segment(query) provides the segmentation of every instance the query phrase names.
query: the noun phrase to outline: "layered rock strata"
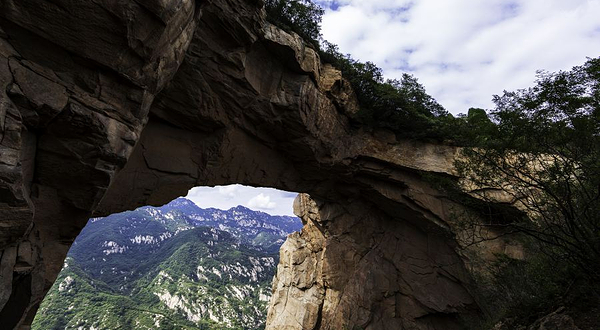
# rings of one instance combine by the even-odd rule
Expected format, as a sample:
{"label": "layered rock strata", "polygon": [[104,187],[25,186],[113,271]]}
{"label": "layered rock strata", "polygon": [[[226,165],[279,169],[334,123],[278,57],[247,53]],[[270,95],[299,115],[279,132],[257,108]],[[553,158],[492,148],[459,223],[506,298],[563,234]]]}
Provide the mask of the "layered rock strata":
{"label": "layered rock strata", "polygon": [[476,300],[469,292],[469,268],[453,233],[450,214],[455,205],[421,179],[424,172],[451,175],[456,150],[445,146],[398,140],[386,131],[367,131],[351,126],[351,116],[359,108],[351,88],[334,67],[322,64],[317,53],[298,38],[267,23],[259,0],[171,0],[74,2],[67,0],[5,0],[0,3],[0,297],[0,320],[5,328],[27,329],[41,300],[59,272],[69,246],[90,216],[100,216],[150,204],[164,204],[194,186],[238,183],[308,193],[299,198],[297,209],[306,224],[302,232],[291,237],[282,250],[282,259],[269,314],[268,329],[398,329],[452,329],[460,317],[478,315]]}

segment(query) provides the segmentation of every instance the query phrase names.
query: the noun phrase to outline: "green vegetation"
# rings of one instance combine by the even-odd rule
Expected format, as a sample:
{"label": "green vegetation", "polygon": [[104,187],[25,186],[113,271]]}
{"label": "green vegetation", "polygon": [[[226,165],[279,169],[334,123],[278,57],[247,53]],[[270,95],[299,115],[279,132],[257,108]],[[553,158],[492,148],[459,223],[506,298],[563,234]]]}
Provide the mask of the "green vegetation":
{"label": "green vegetation", "polygon": [[473,148],[464,148],[465,159],[456,163],[460,173],[481,188],[481,196],[486,199],[485,192],[491,189],[503,192],[520,203],[526,216],[505,216],[499,208],[495,217],[504,221],[471,224],[474,233],[485,227],[522,235],[529,246],[529,255],[526,262],[501,258],[490,271],[491,276],[484,281],[492,318],[513,317],[526,323],[528,318],[557,308],[562,305],[577,306],[578,311],[600,303],[600,155],[600,58],[595,58],[569,71],[553,73],[539,72],[536,86],[494,97],[496,108],[490,112],[490,120],[475,110],[465,122],[475,128],[470,144]]}
{"label": "green vegetation", "polygon": [[[236,240],[227,233],[205,227],[199,227],[180,234],[170,240],[148,259],[144,260],[123,256],[119,259],[128,260],[135,273],[146,274],[140,278],[118,282],[122,286],[109,285],[83,271],[75,259],[68,257],[67,263],[43,303],[32,326],[34,330],[91,328],[100,329],[218,329],[236,330],[264,328],[267,302],[262,298],[270,293],[270,283],[275,271],[276,254],[262,252],[243,246],[234,246]],[[266,257],[270,266],[255,266]],[[125,286],[131,290],[121,290]],[[210,316],[221,321],[211,320]],[[220,235],[217,240],[213,234]]]}
{"label": "green vegetation", "polygon": [[460,119],[455,118],[430,96],[414,76],[404,73],[401,79],[384,80],[382,70],[371,62],[363,63],[353,59],[348,55],[341,54],[337,46],[322,39],[320,29],[323,10],[310,0],[267,0],[265,6],[269,20],[285,30],[296,32],[319,51],[321,59],[342,71],[343,77],[349,81],[356,95],[360,105],[359,113],[353,119],[356,124],[367,127],[390,129],[400,137],[451,142],[457,138],[453,127],[459,124]]}
{"label": "green vegetation", "polygon": [[265,0],[265,7],[269,20],[274,24],[288,31],[292,31],[298,34],[305,40],[315,45],[318,45],[318,40],[321,36],[320,27],[324,11],[321,7],[309,0]]}
{"label": "green vegetation", "polygon": [[84,273],[72,258],[67,258],[68,266],[62,271],[36,316],[32,329],[75,329],[81,326],[86,327],[95,326],[96,329],[152,329],[156,318],[163,320],[161,329],[193,329],[183,323],[177,322],[164,315],[164,311],[157,309],[151,309],[139,304],[132,298],[114,291],[104,283],[92,279]]}
{"label": "green vegetation", "polygon": [[467,160],[457,162],[460,172],[479,186],[498,189],[522,201],[531,221],[520,221],[507,225],[532,237],[537,241],[552,247],[556,258],[577,266],[592,279],[600,280],[600,216],[600,58],[592,59],[568,72],[539,73],[536,87],[507,93],[495,97],[496,108],[490,114],[496,125],[487,126],[474,141],[475,147],[463,150]]}
{"label": "green vegetation", "polygon": [[[298,218],[270,215],[240,207],[225,211],[213,209],[200,209],[190,201],[180,198],[160,208],[146,207],[89,221],[71,249],[66,263],[42,304],[32,326],[34,330],[93,328],[98,329],[215,329],[236,330],[264,328],[268,300],[278,258],[277,246],[287,234],[300,228],[301,224]],[[217,226],[227,228],[229,232],[213,228]]]}
{"label": "green vegetation", "polygon": [[351,83],[360,105],[360,110],[354,120],[363,126],[390,129],[400,137],[418,139],[432,139],[440,141],[454,138],[451,127],[457,120],[442,107],[437,101],[427,94],[425,89],[414,76],[405,73],[400,80],[384,80],[382,70],[371,62],[362,63],[353,59],[348,55],[344,55],[339,52],[337,46],[324,41],[326,48],[321,51],[321,58],[341,70],[344,77]]}
{"label": "green vegetation", "polygon": [[[582,275],[581,271],[571,264],[558,261],[552,257],[540,252],[532,252],[526,260],[513,259],[503,255],[498,255],[498,260],[485,270],[489,273],[476,279],[478,283],[478,295],[481,299],[480,304],[485,310],[487,318],[480,320],[466,320],[469,329],[477,330],[490,329],[501,321],[505,324],[504,329],[516,329],[522,326],[530,325],[538,319],[562,307],[566,307],[571,315],[584,315],[589,314],[592,327],[586,328],[580,325],[581,329],[597,329],[599,322],[597,311],[599,300],[597,292],[598,287],[597,283],[591,282]],[[535,248],[538,244],[532,240],[530,248]]]}

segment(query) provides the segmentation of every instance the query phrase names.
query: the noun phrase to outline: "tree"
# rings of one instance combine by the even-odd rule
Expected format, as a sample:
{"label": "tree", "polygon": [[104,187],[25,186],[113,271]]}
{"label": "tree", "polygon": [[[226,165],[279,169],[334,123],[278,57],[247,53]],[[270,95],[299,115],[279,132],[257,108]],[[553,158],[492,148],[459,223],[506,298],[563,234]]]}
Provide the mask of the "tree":
{"label": "tree", "polygon": [[322,60],[331,64],[342,72],[344,78],[349,81],[357,97],[360,106],[360,110],[354,119],[360,124],[368,127],[385,128],[395,132],[397,136],[404,138],[442,140],[446,138],[453,138],[456,125],[459,121],[450,114],[432,97],[427,92],[414,76],[404,73],[400,79],[392,79],[384,80],[382,70],[371,62],[360,62],[340,53],[337,46],[324,40],[320,55]]}
{"label": "tree", "polygon": [[320,27],[324,10],[318,5],[309,0],[265,0],[265,9],[269,19],[274,24],[279,26],[284,29],[293,31],[308,41],[318,45],[318,41],[321,36]]}
{"label": "tree", "polygon": [[496,127],[491,127],[478,113],[468,114],[480,127],[484,127],[474,142],[474,148],[464,148],[464,159],[457,162],[457,167],[462,175],[475,183],[484,198],[490,189],[499,190],[511,197],[529,216],[525,219],[516,219],[509,223],[493,224],[526,234],[534,239],[540,251],[550,256],[557,262],[563,262],[578,268],[585,277],[594,282],[600,281],[600,58],[588,59],[584,65],[575,67],[570,71],[561,71],[556,73],[538,72],[536,85],[531,88],[508,92],[500,96],[494,96],[495,109],[491,111],[491,118]]}
{"label": "tree", "polygon": [[360,106],[360,110],[353,119],[357,124],[368,127],[384,128],[392,130],[397,136],[405,138],[442,140],[449,139],[456,139],[456,131],[455,126],[461,124],[427,93],[423,87],[414,76],[404,73],[400,79],[384,80],[382,70],[371,62],[361,62],[339,52],[338,46],[321,39],[320,26],[324,10],[311,0],[265,0],[265,7],[268,19],[274,24],[286,30],[296,32],[319,51],[320,56],[323,61],[331,64],[342,72],[344,78],[349,81],[357,97]]}

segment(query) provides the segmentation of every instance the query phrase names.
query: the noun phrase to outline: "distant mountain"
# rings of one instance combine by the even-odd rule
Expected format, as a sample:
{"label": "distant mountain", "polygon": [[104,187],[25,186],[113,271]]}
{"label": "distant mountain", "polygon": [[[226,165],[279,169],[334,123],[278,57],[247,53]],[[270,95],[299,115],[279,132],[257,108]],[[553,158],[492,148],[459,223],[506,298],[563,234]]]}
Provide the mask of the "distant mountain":
{"label": "distant mountain", "polygon": [[271,283],[278,261],[278,250],[288,234],[301,228],[300,219],[293,217],[269,215],[239,206],[226,211],[215,209],[201,209],[188,199],[180,198],[162,207],[145,207],[103,218],[92,218],[72,246],[61,273],[42,304],[32,327],[33,330],[63,329],[262,329],[266,318],[266,306],[271,294]]}

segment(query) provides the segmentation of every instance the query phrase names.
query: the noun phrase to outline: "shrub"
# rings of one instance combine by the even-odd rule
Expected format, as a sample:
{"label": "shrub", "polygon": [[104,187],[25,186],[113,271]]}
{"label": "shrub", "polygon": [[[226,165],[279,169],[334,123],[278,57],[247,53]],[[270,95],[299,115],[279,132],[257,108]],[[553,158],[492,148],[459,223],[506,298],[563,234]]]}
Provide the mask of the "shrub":
{"label": "shrub", "polygon": [[266,0],[265,7],[268,17],[272,23],[288,31],[296,32],[307,41],[318,49],[322,60],[335,66],[351,84],[357,96],[360,106],[360,111],[354,119],[356,123],[367,127],[384,128],[394,131],[398,136],[419,139],[434,139],[438,140],[453,139],[455,134],[452,126],[458,125],[458,120],[451,115],[434,99],[426,93],[425,89],[414,76],[404,73],[401,79],[384,80],[381,68],[370,62],[361,62],[353,59],[348,55],[341,54],[337,46],[321,39],[320,26],[324,10],[310,0]]}
{"label": "shrub", "polygon": [[369,127],[384,128],[394,131],[397,136],[407,138],[445,140],[454,138],[454,130],[451,126],[456,126],[460,120],[450,114],[432,97],[427,92],[414,76],[404,73],[401,79],[392,79],[384,80],[382,70],[371,62],[362,63],[340,53],[337,45],[324,41],[320,54],[322,60],[331,64],[342,72],[344,78],[348,80],[357,96],[360,106],[360,110],[355,119],[358,123]]}
{"label": "shrub", "polygon": [[274,24],[286,30],[295,32],[309,42],[318,45],[318,41],[321,35],[320,30],[320,26],[324,11],[321,7],[309,0],[265,0],[265,7],[269,20]]}

